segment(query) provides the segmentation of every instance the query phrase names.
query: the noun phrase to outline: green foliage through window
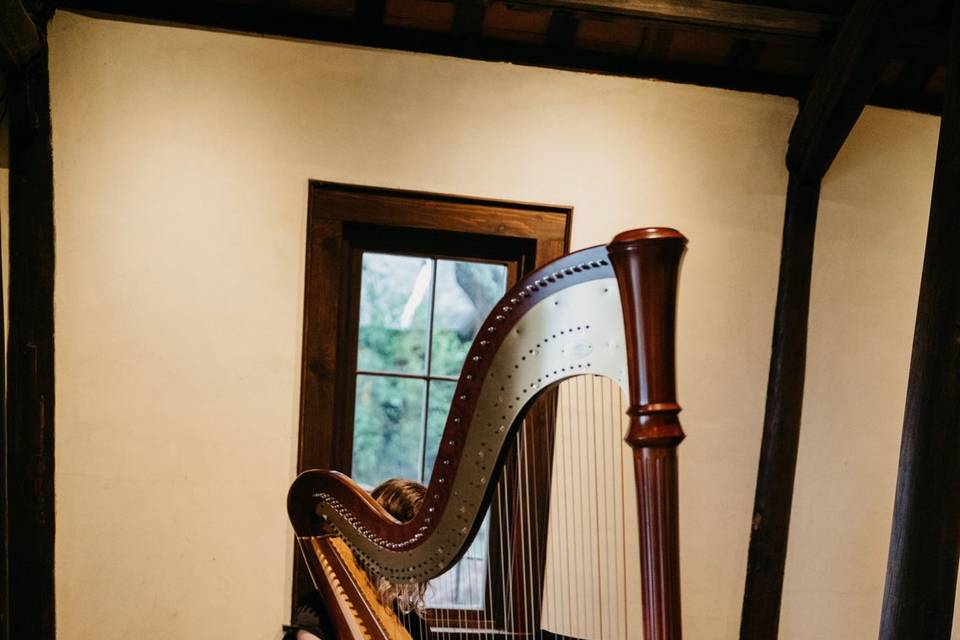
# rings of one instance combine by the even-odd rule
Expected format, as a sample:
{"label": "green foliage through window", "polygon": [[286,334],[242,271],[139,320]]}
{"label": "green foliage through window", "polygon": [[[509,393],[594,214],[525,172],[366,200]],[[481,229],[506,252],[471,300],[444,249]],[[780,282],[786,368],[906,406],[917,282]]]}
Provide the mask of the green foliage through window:
{"label": "green foliage through window", "polygon": [[[362,263],[352,476],[369,489],[392,476],[428,483],[458,377],[470,345],[487,314],[506,289],[507,268],[502,264],[369,253],[363,255]],[[428,596],[430,607],[474,607],[482,605],[488,528],[485,523],[463,560],[451,571],[434,581]]]}

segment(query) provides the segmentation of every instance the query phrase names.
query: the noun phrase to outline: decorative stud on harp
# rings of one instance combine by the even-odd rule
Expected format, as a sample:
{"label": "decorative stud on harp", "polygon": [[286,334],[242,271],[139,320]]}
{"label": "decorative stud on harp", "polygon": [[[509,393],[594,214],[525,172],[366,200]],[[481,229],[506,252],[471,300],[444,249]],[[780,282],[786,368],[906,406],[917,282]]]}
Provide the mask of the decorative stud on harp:
{"label": "decorative stud on harp", "polygon": [[[538,270],[514,286],[488,315],[468,353],[440,441],[437,460],[423,502],[412,521],[398,522],[349,477],[335,471],[313,470],[302,473],[290,487],[287,510],[306,557],[319,546],[303,543],[334,529],[366,569],[393,582],[419,582],[436,577],[452,567],[469,547],[495,495],[504,511],[500,480],[524,475],[506,466],[520,464],[527,456],[511,455],[522,429],[543,428],[524,424],[525,412],[537,401],[558,399],[548,393],[562,382],[580,376],[601,376],[612,380],[628,393],[629,428],[625,440],[634,449],[643,595],[643,623],[645,640],[677,640],[681,639],[676,448],[684,436],[677,417],[674,344],[678,273],[687,240],[674,229],[650,228],[619,233],[610,244],[572,253]],[[522,608],[525,619],[511,629],[516,635],[531,638],[570,637],[541,633],[542,566],[530,571],[532,584],[524,598],[538,600]],[[538,554],[522,548],[524,536],[513,536],[520,548],[500,555],[501,562],[537,561]],[[506,615],[492,609],[475,635],[498,628],[508,632]],[[510,566],[503,570],[518,575],[524,568]],[[513,583],[504,579],[498,587],[505,589]],[[389,633],[362,637],[398,637]],[[488,580],[488,598],[494,592]]]}

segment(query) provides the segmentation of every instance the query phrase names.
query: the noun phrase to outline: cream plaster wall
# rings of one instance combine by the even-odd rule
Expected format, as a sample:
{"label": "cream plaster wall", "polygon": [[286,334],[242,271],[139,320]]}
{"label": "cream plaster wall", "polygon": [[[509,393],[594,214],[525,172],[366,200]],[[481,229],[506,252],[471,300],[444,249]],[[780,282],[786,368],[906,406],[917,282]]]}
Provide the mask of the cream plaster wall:
{"label": "cream plaster wall", "polygon": [[[736,638],[766,381],[786,179],[782,158],[796,103],[787,99],[653,82],[408,54],[107,21],[59,12],[50,26],[57,239],[57,616],[62,639],[277,638],[289,598],[291,542],[282,502],[294,472],[307,181],[315,179],[574,205],[573,248],[604,242],[624,227],[674,225],[692,240],[683,271],[679,326],[679,383],[688,438],[682,449],[682,548],[685,628],[690,639]],[[878,617],[906,373],[937,120],[871,109],[826,182],[816,262],[807,404],[781,638],[872,638]]]}

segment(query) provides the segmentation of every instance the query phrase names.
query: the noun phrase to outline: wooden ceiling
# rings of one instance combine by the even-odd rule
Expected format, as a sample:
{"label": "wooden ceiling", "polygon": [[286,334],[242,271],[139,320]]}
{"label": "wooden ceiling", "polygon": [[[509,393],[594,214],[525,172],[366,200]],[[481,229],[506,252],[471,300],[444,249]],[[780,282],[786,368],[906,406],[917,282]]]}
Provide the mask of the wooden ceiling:
{"label": "wooden ceiling", "polygon": [[[80,11],[199,26],[541,66],[659,79],[804,98],[811,80],[829,50],[851,6],[850,0],[266,0],[60,0],[56,5]],[[947,38],[952,2],[933,2],[902,29],[869,100],[870,104],[939,113],[944,90]]]}

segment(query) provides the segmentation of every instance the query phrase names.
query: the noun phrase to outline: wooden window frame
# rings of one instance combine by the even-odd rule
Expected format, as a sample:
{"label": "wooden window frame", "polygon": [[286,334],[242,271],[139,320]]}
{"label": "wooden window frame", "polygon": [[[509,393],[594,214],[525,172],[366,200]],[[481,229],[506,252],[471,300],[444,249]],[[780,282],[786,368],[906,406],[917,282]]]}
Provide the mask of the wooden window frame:
{"label": "wooden window frame", "polygon": [[[341,374],[356,371],[360,261],[363,250],[503,261],[517,265],[510,269],[508,288],[519,277],[568,252],[573,207],[512,202],[318,181],[309,182],[300,415],[297,469],[323,468],[350,472],[352,461],[354,376]],[[302,560],[295,554],[293,604],[312,586]],[[488,603],[495,610],[464,616],[470,627],[494,624],[500,604]],[[548,496],[548,475],[534,480]],[[530,445],[547,447],[549,434],[543,433],[544,440]],[[541,576],[545,544],[539,555]]]}

